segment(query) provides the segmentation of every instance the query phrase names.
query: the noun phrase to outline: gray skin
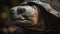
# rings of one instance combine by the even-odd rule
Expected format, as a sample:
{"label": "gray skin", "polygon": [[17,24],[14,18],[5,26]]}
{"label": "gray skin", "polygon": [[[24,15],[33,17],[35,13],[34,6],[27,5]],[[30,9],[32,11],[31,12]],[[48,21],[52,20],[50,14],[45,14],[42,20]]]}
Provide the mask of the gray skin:
{"label": "gray skin", "polygon": [[[10,9],[12,15],[11,16],[13,21],[14,19],[15,23],[19,24],[23,24],[26,25],[31,26],[34,22],[35,17],[34,14],[37,13],[33,7],[29,6],[17,6]],[[21,9],[23,12],[21,14]],[[36,21],[37,21],[37,20],[36,19]],[[33,22],[32,23],[32,21],[33,21]]]}

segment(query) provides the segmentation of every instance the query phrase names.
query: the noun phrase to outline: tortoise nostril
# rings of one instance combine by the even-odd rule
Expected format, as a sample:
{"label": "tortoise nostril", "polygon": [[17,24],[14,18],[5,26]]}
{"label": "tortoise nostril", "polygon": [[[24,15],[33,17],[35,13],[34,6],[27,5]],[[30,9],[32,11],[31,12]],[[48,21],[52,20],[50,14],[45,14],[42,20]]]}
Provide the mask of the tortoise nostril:
{"label": "tortoise nostril", "polygon": [[9,11],[15,11],[13,9]]}
{"label": "tortoise nostril", "polygon": [[17,10],[17,14],[21,14],[25,12],[25,9],[23,8],[18,8]]}
{"label": "tortoise nostril", "polygon": [[14,9],[10,9],[10,12],[14,12],[15,10]]}

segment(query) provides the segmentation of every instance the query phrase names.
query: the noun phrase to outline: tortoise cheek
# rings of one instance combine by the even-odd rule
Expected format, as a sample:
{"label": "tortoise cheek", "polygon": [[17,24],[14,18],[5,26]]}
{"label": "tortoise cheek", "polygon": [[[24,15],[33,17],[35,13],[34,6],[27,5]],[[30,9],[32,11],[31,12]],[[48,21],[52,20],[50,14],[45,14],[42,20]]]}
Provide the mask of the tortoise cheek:
{"label": "tortoise cheek", "polygon": [[37,24],[38,20],[38,11],[36,10],[35,9],[32,13],[32,14],[34,17],[32,19],[32,23],[33,25]]}

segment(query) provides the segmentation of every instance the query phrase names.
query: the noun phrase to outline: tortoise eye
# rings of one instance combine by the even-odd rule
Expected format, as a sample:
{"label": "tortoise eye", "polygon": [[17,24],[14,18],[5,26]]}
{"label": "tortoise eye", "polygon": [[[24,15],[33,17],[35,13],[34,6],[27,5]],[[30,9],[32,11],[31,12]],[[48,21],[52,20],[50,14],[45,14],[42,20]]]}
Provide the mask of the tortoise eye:
{"label": "tortoise eye", "polygon": [[25,12],[25,9],[23,8],[18,8],[17,10],[17,14],[21,14]]}

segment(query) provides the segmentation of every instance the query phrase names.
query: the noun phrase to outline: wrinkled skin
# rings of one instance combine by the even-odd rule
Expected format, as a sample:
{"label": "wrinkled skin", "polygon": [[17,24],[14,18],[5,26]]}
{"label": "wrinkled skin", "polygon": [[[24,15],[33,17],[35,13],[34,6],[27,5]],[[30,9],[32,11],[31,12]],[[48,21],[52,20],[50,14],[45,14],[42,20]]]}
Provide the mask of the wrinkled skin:
{"label": "wrinkled skin", "polygon": [[[24,24],[24,25],[31,26],[37,24],[37,21],[38,21],[38,10],[37,9],[35,9],[36,7],[34,6],[34,7],[31,7],[31,6],[17,6],[12,8],[12,7],[10,11],[11,11],[11,14],[12,16],[11,17],[13,21],[15,21],[16,23],[18,23],[18,24]],[[34,7],[35,7],[35,8]]]}

